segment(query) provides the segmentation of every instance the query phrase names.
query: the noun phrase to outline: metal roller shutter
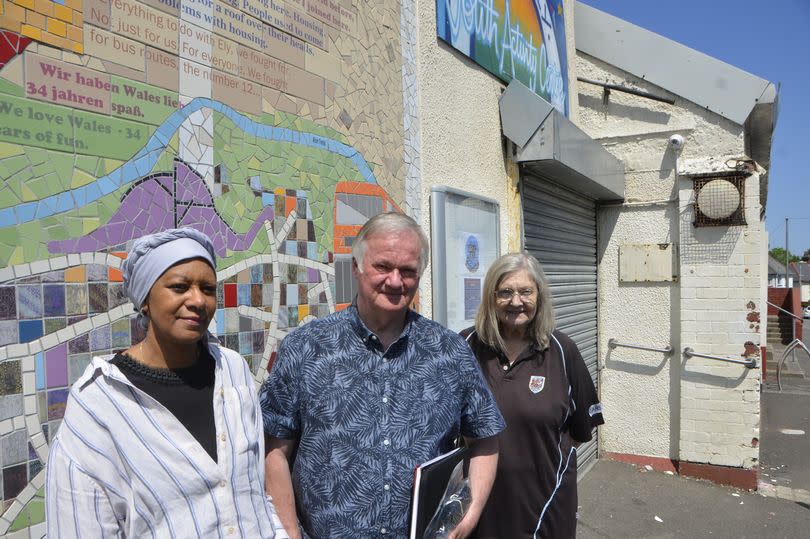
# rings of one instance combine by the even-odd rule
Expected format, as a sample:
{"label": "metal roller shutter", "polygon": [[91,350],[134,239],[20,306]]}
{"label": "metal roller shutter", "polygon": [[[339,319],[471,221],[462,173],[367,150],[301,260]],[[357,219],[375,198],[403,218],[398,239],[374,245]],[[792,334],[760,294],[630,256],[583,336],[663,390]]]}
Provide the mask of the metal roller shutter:
{"label": "metal roller shutter", "polygon": [[[521,179],[523,210],[524,248],[540,261],[550,282],[557,327],[572,338],[579,348],[596,386],[597,383],[597,272],[596,205],[594,201],[539,176],[524,174]],[[593,440],[578,449],[578,470],[581,477],[596,460],[598,440],[595,431]]]}

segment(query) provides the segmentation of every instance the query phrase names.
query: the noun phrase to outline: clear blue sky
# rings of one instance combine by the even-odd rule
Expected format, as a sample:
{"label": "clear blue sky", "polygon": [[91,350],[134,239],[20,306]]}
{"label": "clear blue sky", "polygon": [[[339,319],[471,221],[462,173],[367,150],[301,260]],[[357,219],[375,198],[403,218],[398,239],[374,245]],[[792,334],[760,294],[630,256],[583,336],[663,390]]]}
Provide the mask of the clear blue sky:
{"label": "clear blue sky", "polygon": [[791,252],[800,256],[810,245],[810,0],[677,0],[671,1],[647,0],[585,0],[584,3],[671,39],[775,83],[781,83],[779,109],[776,128],[773,139],[766,220],[771,248],[785,246],[785,217],[789,218],[789,247]]}

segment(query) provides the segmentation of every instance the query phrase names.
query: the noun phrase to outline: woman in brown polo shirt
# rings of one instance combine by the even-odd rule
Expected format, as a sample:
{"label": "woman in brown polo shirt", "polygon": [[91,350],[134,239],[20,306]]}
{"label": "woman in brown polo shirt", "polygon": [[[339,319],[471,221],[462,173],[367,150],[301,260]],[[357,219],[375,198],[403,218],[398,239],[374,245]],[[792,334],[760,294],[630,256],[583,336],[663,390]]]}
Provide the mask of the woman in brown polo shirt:
{"label": "woman in brown polo shirt", "polygon": [[603,423],[600,404],[592,381],[577,347],[569,337],[554,329],[554,316],[547,280],[538,261],[527,253],[512,253],[500,257],[488,271],[475,326],[462,332],[474,351],[507,424],[507,428],[499,435],[500,451],[496,479],[474,536],[481,539],[575,537],[577,500],[576,483],[576,446],[591,439],[592,428]]}

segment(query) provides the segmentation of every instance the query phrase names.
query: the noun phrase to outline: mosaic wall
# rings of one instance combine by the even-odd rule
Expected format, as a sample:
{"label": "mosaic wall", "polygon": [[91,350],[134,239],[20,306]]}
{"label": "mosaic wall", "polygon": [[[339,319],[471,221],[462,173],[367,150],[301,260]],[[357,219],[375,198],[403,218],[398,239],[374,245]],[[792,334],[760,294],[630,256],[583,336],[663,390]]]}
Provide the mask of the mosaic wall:
{"label": "mosaic wall", "polygon": [[276,343],[293,328],[345,306],[355,293],[350,274],[350,244],[363,222],[379,211],[418,209],[419,199],[413,26],[403,32],[399,2],[339,0],[0,0],[0,421],[0,535],[41,538],[44,534],[43,471],[51,438],[60,425],[69,388],[95,356],[128,347],[142,338],[123,293],[120,267],[133,238],[174,226],[194,226],[212,237],[218,254],[218,307],[212,329],[226,346],[239,351],[251,365],[258,384],[272,365]]}

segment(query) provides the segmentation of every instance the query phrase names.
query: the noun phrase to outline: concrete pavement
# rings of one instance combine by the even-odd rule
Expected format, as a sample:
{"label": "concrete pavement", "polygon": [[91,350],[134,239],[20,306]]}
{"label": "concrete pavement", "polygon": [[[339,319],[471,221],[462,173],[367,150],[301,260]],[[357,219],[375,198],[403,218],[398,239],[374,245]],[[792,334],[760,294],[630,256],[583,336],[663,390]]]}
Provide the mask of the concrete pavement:
{"label": "concrete pavement", "polygon": [[[759,487],[758,492],[749,492],[721,486],[705,481],[657,472],[627,464],[600,459],[579,483],[579,504],[578,537],[582,539],[629,538],[810,538],[810,358],[799,352],[786,365],[790,374],[783,378],[783,390],[779,391],[776,383],[775,364],[768,365],[768,382],[763,385],[761,397],[762,407],[760,438],[761,445]],[[803,341],[810,344],[810,323],[806,323],[803,332]]]}
{"label": "concrete pavement", "polygon": [[710,482],[657,472],[627,464],[600,459],[579,483],[579,516],[577,534],[578,539],[633,538],[800,538],[810,536],[810,503],[766,497],[759,494],[716,485]]}
{"label": "concrete pavement", "polygon": [[[787,366],[793,364],[793,376],[783,377],[782,391],[771,379],[764,385],[761,396],[762,410],[760,439],[761,443],[760,462],[760,492],[767,495],[810,503],[810,377],[810,358],[803,352],[797,352],[795,359],[791,358],[786,362]],[[810,343],[810,323],[804,324],[803,339],[804,343]]]}

